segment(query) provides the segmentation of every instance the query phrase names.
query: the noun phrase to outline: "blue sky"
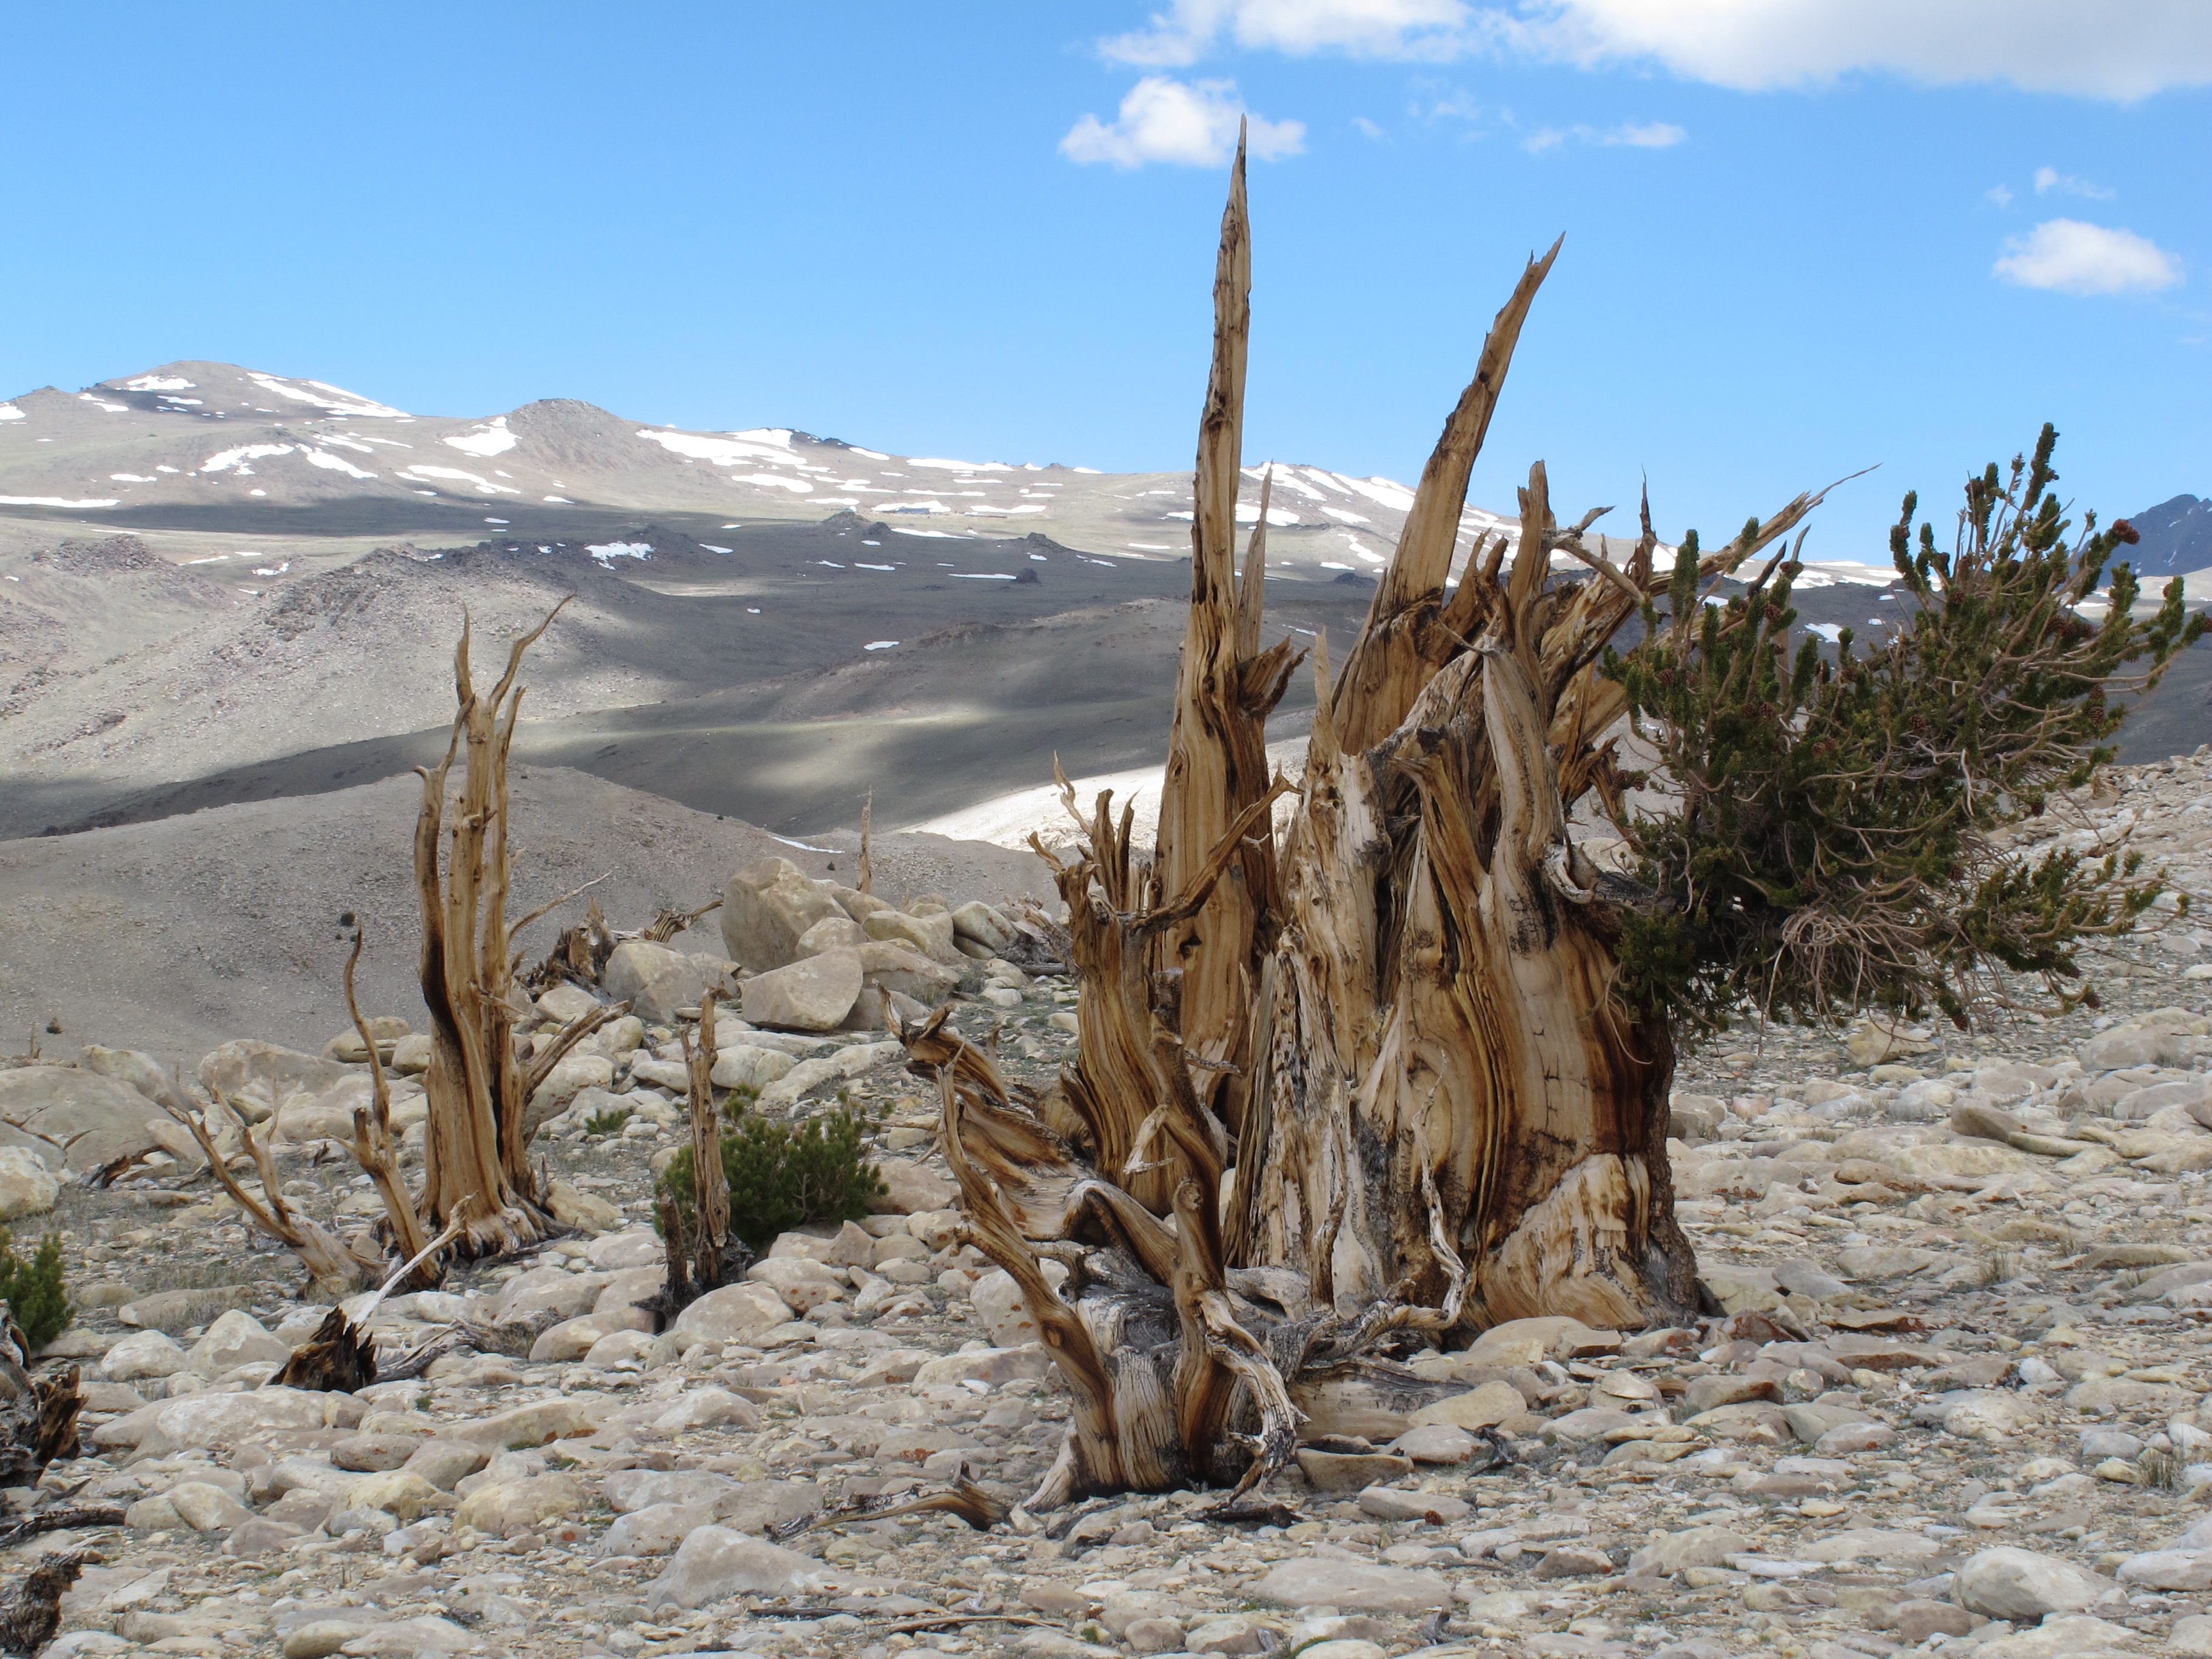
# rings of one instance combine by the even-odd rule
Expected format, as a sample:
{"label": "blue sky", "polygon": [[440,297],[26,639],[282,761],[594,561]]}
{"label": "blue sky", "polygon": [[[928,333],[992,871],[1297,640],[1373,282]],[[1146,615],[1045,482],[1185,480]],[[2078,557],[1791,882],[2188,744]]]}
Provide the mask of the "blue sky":
{"label": "blue sky", "polygon": [[489,414],[541,396],[580,396],[636,418],[704,428],[789,424],[886,449],[1130,469],[1188,465],[1204,374],[1223,137],[1240,108],[1254,114],[1255,320],[1246,453],[1413,479],[1524,256],[1564,232],[1567,244],[1529,325],[1473,495],[1500,508],[1539,455],[1564,506],[1632,501],[1647,474],[1662,530],[1723,530],[1808,487],[1879,461],[1822,516],[1814,549],[1874,557],[1904,487],[1948,507],[1963,472],[2059,423],[2065,487],[2111,514],[2212,483],[2212,7],[2184,0],[1164,0],[1158,5],[50,7],[18,11],[0,73],[9,198],[0,230],[0,394],[208,357],[331,381],[425,413]]}

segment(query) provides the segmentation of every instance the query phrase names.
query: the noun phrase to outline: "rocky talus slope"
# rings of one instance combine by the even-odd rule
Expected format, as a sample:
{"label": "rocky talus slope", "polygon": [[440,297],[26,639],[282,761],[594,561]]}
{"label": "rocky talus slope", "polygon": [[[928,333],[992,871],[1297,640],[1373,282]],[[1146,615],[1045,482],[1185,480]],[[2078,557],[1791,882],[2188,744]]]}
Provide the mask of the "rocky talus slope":
{"label": "rocky talus slope", "polygon": [[[957,980],[957,1024],[1036,1084],[1073,1042],[1069,982],[994,956],[984,909],[845,906],[781,939],[837,892],[763,866],[724,936],[727,957],[633,951],[606,978],[641,1007],[566,1065],[540,1111],[556,1205],[575,1234],[381,1306],[374,1327],[389,1352],[467,1317],[514,1332],[349,1396],[258,1386],[320,1317],[289,1255],[259,1243],[180,1145],[131,1127],[140,1083],[123,1050],[0,1073],[0,1115],[29,1124],[0,1155],[0,1208],[63,1231],[83,1313],[49,1352],[88,1368],[88,1447],[42,1484],[127,1505],[127,1525],[27,1546],[97,1547],[50,1653],[915,1656],[1292,1653],[1311,1659],[1951,1656],[2012,1659],[2212,1652],[2212,965],[2179,900],[2095,953],[2104,1006],[2046,1018],[2022,1011],[1978,1032],[1747,1030],[1686,1061],[1675,1104],[1677,1200],[1719,1309],[1697,1328],[1625,1333],[1524,1321],[1410,1364],[1451,1389],[1417,1414],[1315,1447],[1273,1485],[1289,1523],[1232,1527],[1203,1518],[1204,1494],[1127,1497],[977,1531],[939,1513],[769,1532],[835,1500],[936,1488],[963,1467],[1013,1503],[1049,1463],[1067,1407],[1008,1282],[958,1241],[927,1091],[876,1030],[844,1029]],[[717,975],[744,981],[722,1035],[727,1081],[760,1089],[759,1111],[805,1115],[843,1097],[872,1110],[890,1192],[866,1221],[784,1235],[751,1273],[654,1334],[631,1304],[659,1284],[659,1247],[646,1223],[652,1170],[680,1143],[678,1038],[688,1004]],[[344,1225],[374,1213],[374,1195],[325,1140],[364,1088],[354,1038],[319,1056],[228,1044],[200,1068],[269,1120],[292,1201]],[[2032,828],[2038,836],[2131,836],[2192,894],[2207,889],[2207,757],[2125,772]],[[99,1097],[107,1139],[60,1163],[136,1152],[140,1161],[100,1191],[44,1168],[45,1152]],[[379,1029],[403,1073],[422,1057],[395,1024]]]}

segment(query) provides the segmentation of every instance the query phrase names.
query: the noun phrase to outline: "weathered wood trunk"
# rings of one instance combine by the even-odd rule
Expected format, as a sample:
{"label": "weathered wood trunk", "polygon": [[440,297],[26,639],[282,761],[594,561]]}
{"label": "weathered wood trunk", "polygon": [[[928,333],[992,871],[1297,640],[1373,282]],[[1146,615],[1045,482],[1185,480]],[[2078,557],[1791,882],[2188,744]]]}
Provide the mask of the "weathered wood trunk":
{"label": "weathered wood trunk", "polygon": [[[1155,854],[1131,847],[1129,811],[1066,799],[1082,838],[1054,863],[1079,980],[1079,1057],[1042,1098],[1026,1097],[939,1016],[908,1036],[912,1059],[943,1091],[946,1147],[979,1248],[1014,1276],[1077,1401],[1063,1454],[1031,1503],[1194,1483],[1234,1486],[1239,1505],[1305,1433],[1389,1420],[1421,1385],[1375,1352],[1398,1333],[1448,1345],[1500,1320],[1555,1313],[1616,1328],[1694,1318],[1700,1298],[1690,1245],[1674,1222],[1666,1147],[1671,1036],[1615,996],[1615,946],[1638,889],[1595,867],[1570,834],[1571,811],[1588,794],[1617,810],[1622,785],[1611,743],[1626,704],[1600,661],[1620,627],[1663,587],[1648,518],[1626,569],[1553,519],[1542,465],[1531,470],[1517,535],[1481,538],[1458,557],[1466,489],[1529,307],[1558,249],[1531,261],[1485,341],[1474,376],[1448,420],[1364,626],[1334,678],[1321,641],[1308,767],[1286,827],[1273,827],[1273,801],[1292,786],[1266,776],[1265,722],[1297,661],[1287,643],[1261,647],[1266,498],[1240,580],[1232,567],[1250,258],[1241,153],[1222,229],[1213,357],[1195,468],[1192,595]],[[1705,575],[1729,570],[1792,527],[1812,504],[1803,496],[1699,565]],[[1556,583],[1550,561],[1563,550],[1594,574]],[[1044,1262],[1070,1269],[1056,1291]]]}
{"label": "weathered wood trunk", "polygon": [[[459,1220],[459,1253],[474,1257],[506,1252],[538,1241],[550,1224],[539,1202],[538,1179],[528,1159],[527,1102],[561,1058],[599,1026],[627,1012],[627,1005],[603,1006],[579,1018],[533,1057],[520,1050],[514,1028],[532,1010],[514,976],[514,938],[532,917],[509,926],[505,911],[510,887],[507,761],[524,690],[517,681],[524,654],[559,613],[558,605],[536,627],[512,641],[506,669],[488,697],[477,692],[470,666],[470,630],[465,623],[454,659],[457,710],[447,751],[436,768],[418,769],[424,782],[414,846],[414,866],[423,929],[417,974],[431,1024],[432,1060],[423,1079],[428,1106],[423,1185],[413,1201],[421,1233],[439,1232]],[[461,789],[450,804],[446,793],[456,755],[465,761]]]}

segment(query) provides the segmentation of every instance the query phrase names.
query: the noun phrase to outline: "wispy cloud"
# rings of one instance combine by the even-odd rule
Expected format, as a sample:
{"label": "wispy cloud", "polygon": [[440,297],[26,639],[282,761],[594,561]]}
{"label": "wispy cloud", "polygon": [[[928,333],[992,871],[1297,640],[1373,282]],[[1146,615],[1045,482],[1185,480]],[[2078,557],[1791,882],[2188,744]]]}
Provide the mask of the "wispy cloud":
{"label": "wispy cloud", "polygon": [[1234,82],[1222,79],[1185,82],[1163,75],[1143,77],[1121,101],[1117,119],[1109,125],[1090,112],[1081,117],[1060,143],[1060,152],[1077,163],[1103,163],[1127,170],[1153,163],[1207,167],[1223,165],[1234,152],[1240,118],[1247,119],[1249,152],[1256,160],[1278,160],[1303,151],[1305,125],[1296,120],[1273,121],[1245,112]]}
{"label": "wispy cloud", "polygon": [[2111,199],[2114,191],[2081,179],[2061,173],[2048,166],[2038,169],[2033,176],[2033,188],[2038,195],[2056,191],[2091,199]]}
{"label": "wispy cloud", "polygon": [[2163,290],[2183,281],[2180,259],[2135,233],[2061,217],[2043,222],[2025,235],[2007,240],[1993,274],[2014,285],[2085,296],[2100,296]]}
{"label": "wispy cloud", "polygon": [[1532,155],[1544,153],[1569,143],[1643,149],[1668,149],[1685,142],[1688,136],[1684,129],[1670,123],[1655,122],[1600,129],[1580,124],[1565,128],[1549,127],[1540,130],[1522,140],[1522,148]]}
{"label": "wispy cloud", "polygon": [[1103,54],[1117,61],[1150,66],[1181,66],[1198,62],[1225,40],[1238,47],[1303,55],[1328,52],[1358,57],[1401,59],[1455,57],[1466,49],[1476,13],[1464,0],[1175,0],[1167,10],[1154,14],[1147,28],[1099,42]]}
{"label": "wispy cloud", "polygon": [[1365,116],[1354,116],[1352,120],[1352,127],[1364,137],[1372,141],[1382,141],[1386,136],[1383,127]]}
{"label": "wispy cloud", "polygon": [[1477,53],[1508,52],[1591,66],[1620,62],[1654,63],[1685,77],[1746,90],[1764,90],[1827,82],[1852,73],[1888,74],[1927,84],[2006,83],[2027,89],[2125,101],[2168,88],[2212,85],[2212,9],[2199,0],[2111,0],[2094,7],[2075,0],[1522,0],[1480,6],[1466,0],[1174,0],[1143,29],[1099,43],[1115,60],[1163,68],[1194,64],[1224,46],[1304,55],[1328,52],[1371,58],[1442,61]]}
{"label": "wispy cloud", "polygon": [[1993,186],[1984,193],[1984,199],[2001,209],[2008,209],[2015,198],[2014,191],[2005,185],[2001,183]]}

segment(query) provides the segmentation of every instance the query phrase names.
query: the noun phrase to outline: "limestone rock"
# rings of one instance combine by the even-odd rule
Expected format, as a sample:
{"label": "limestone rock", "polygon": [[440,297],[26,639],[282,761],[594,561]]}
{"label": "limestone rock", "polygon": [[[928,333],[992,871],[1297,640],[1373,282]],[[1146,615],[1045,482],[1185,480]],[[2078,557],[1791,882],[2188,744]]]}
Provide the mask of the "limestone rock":
{"label": "limestone rock", "polygon": [[599,1006],[599,1000],[575,984],[564,982],[550,988],[536,998],[535,1007],[540,1016],[557,1026],[565,1026],[585,1016]]}
{"label": "limestone rock", "polygon": [[720,1050],[710,1076],[714,1087],[726,1089],[746,1088],[759,1091],[781,1079],[798,1063],[793,1056],[774,1049],[739,1042]]}
{"label": "limestone rock", "polygon": [[2116,1576],[2120,1583],[2160,1591],[2200,1593],[2212,1589],[2212,1550],[2166,1549],[2133,1555],[2120,1565]]}
{"label": "limestone rock", "polygon": [[163,1096],[173,1092],[175,1085],[168,1072],[150,1055],[137,1050],[112,1048],[89,1044],[82,1048],[78,1064],[82,1069],[121,1081],[157,1103]]}
{"label": "limestone rock", "polygon": [[687,1535],[667,1569],[647,1588],[644,1598],[648,1607],[672,1605],[689,1609],[738,1594],[795,1597],[830,1588],[836,1577],[817,1560],[722,1526],[710,1524]]}
{"label": "limestone rock", "polygon": [[1493,1380],[1469,1391],[1437,1401],[1412,1413],[1413,1425],[1450,1424],[1468,1431],[1493,1426],[1522,1414],[1528,1407],[1520,1392],[1510,1383]]}
{"label": "limestone rock", "polygon": [[796,951],[799,957],[811,956],[830,949],[856,947],[867,942],[869,936],[862,927],[848,916],[842,915],[826,917],[811,926],[797,942]]}
{"label": "limestone rock", "polygon": [[510,1481],[494,1481],[471,1492],[462,1502],[455,1516],[455,1523],[497,1537],[528,1529],[544,1521],[580,1514],[586,1505],[586,1495],[580,1484],[568,1474],[552,1474]]}
{"label": "limestone rock", "polygon": [[600,1538],[594,1553],[605,1556],[648,1556],[669,1553],[678,1548],[687,1536],[713,1523],[713,1511],[702,1504],[665,1503],[649,1505],[622,1514]]}
{"label": "limestone rock", "polygon": [[856,948],[866,985],[909,999],[932,1008],[950,996],[962,983],[960,974],[899,939],[874,940]]}
{"label": "limestone rock", "polygon": [[887,1156],[878,1160],[878,1174],[886,1190],[870,1200],[870,1211],[880,1214],[917,1215],[946,1211],[957,1199],[957,1192],[950,1178],[916,1162]]}
{"label": "limestone rock", "polygon": [[546,1195],[549,1210],[556,1222],[596,1236],[620,1224],[621,1212],[604,1199],[582,1191],[566,1178],[551,1181]]}
{"label": "limestone rock", "polygon": [[1248,1587],[1254,1599],[1295,1607],[1328,1605],[1343,1611],[1389,1613],[1413,1613],[1450,1606],[1451,1583],[1438,1572],[1318,1556],[1282,1560]]}
{"label": "limestone rock", "polygon": [[1386,1485],[1374,1485],[1362,1490],[1357,1501],[1361,1512],[1389,1522],[1424,1522],[1430,1524],[1443,1524],[1463,1519],[1472,1510],[1467,1500],[1447,1493],[1421,1492]]}
{"label": "limestone rock", "polygon": [[117,1310],[118,1321],[126,1326],[157,1330],[173,1334],[210,1322],[222,1311],[254,1300],[252,1288],[241,1285],[217,1285],[210,1287],[154,1292],[125,1304]]}
{"label": "limestone rock", "polygon": [[995,908],[977,899],[957,906],[951,914],[956,936],[973,940],[995,954],[1005,951],[1018,937],[1016,929],[1005,915]]}
{"label": "limestone rock", "polygon": [[608,960],[602,982],[611,998],[628,1002],[642,1020],[657,1024],[673,1024],[679,1009],[697,1007],[709,988],[726,987],[733,981],[735,963],[702,954],[685,954],[650,940],[631,939],[618,945]]}
{"label": "limestone rock", "polygon": [[799,942],[817,922],[845,914],[842,906],[787,859],[775,856],[746,866],[734,874],[724,890],[720,924],[728,956],[746,971],[757,974],[786,966],[799,959]]}
{"label": "limestone rock", "polygon": [[856,951],[838,949],[762,972],[744,982],[740,993],[743,1018],[754,1025],[802,1030],[827,1031],[838,1030],[860,994],[863,981],[860,959]]}
{"label": "limestone rock", "polygon": [[211,1380],[249,1362],[267,1362],[280,1364],[290,1357],[291,1346],[266,1330],[252,1316],[235,1308],[220,1315],[189,1352],[188,1362],[193,1370]]}
{"label": "limestone rock", "polygon": [[1905,1056],[1930,1052],[1936,1046],[1928,1030],[1864,1017],[1851,1027],[1844,1041],[1845,1050],[1855,1066],[1869,1067]]}
{"label": "limestone rock", "polygon": [[896,911],[872,912],[860,923],[871,939],[908,945],[925,957],[940,962],[957,957],[951,945],[955,926],[950,914],[915,915]]}
{"label": "limestone rock", "polygon": [[12,1221],[25,1217],[46,1213],[53,1208],[59,1194],[59,1182],[43,1160],[33,1152],[17,1146],[0,1146],[0,1221]]}
{"label": "limestone rock", "polygon": [[1324,1492],[1358,1492],[1378,1483],[1401,1478],[1413,1473],[1412,1459],[1402,1455],[1376,1453],[1334,1452],[1301,1446],[1295,1454],[1300,1469],[1314,1491]]}
{"label": "limestone rock", "polygon": [[168,1146],[182,1129],[136,1088],[116,1079],[70,1066],[38,1065],[0,1071],[0,1146],[16,1147],[36,1156],[50,1170],[63,1167],[80,1175],[126,1155]]}
{"label": "limestone rock", "polygon": [[671,1328],[672,1333],[720,1342],[746,1342],[790,1319],[792,1310],[773,1289],[756,1281],[723,1286],[696,1299],[681,1311]]}
{"label": "limestone rock", "polygon": [[252,1437],[283,1430],[325,1428],[349,1407],[358,1414],[361,1403],[348,1397],[281,1388],[264,1388],[246,1393],[207,1393],[155,1404],[101,1427],[90,1437],[96,1446],[131,1446],[143,1456],[161,1457],[188,1446],[222,1451]]}
{"label": "limestone rock", "polygon": [[167,1334],[153,1329],[127,1334],[109,1347],[99,1367],[101,1375],[113,1382],[128,1382],[151,1378],[164,1378],[190,1368],[190,1362],[182,1348]]}
{"label": "limestone rock", "polygon": [[1673,1533],[1654,1540],[1632,1554],[1626,1568],[1631,1574],[1674,1575],[1689,1567],[1722,1565],[1730,1555],[1755,1553],[1755,1545],[1742,1534],[1723,1526],[1706,1525]]}
{"label": "limestone rock", "polygon": [[185,1481],[173,1487],[166,1496],[181,1520],[195,1532],[226,1531],[254,1517],[230,1492],[208,1482]]}
{"label": "limestone rock", "polygon": [[2014,1547],[2000,1547],[1978,1553],[1957,1570],[1954,1589],[1956,1601],[1969,1611],[2016,1622],[2037,1620],[2049,1614],[2079,1613],[2091,1607],[2110,1586],[2109,1582],[2063,1559]]}

